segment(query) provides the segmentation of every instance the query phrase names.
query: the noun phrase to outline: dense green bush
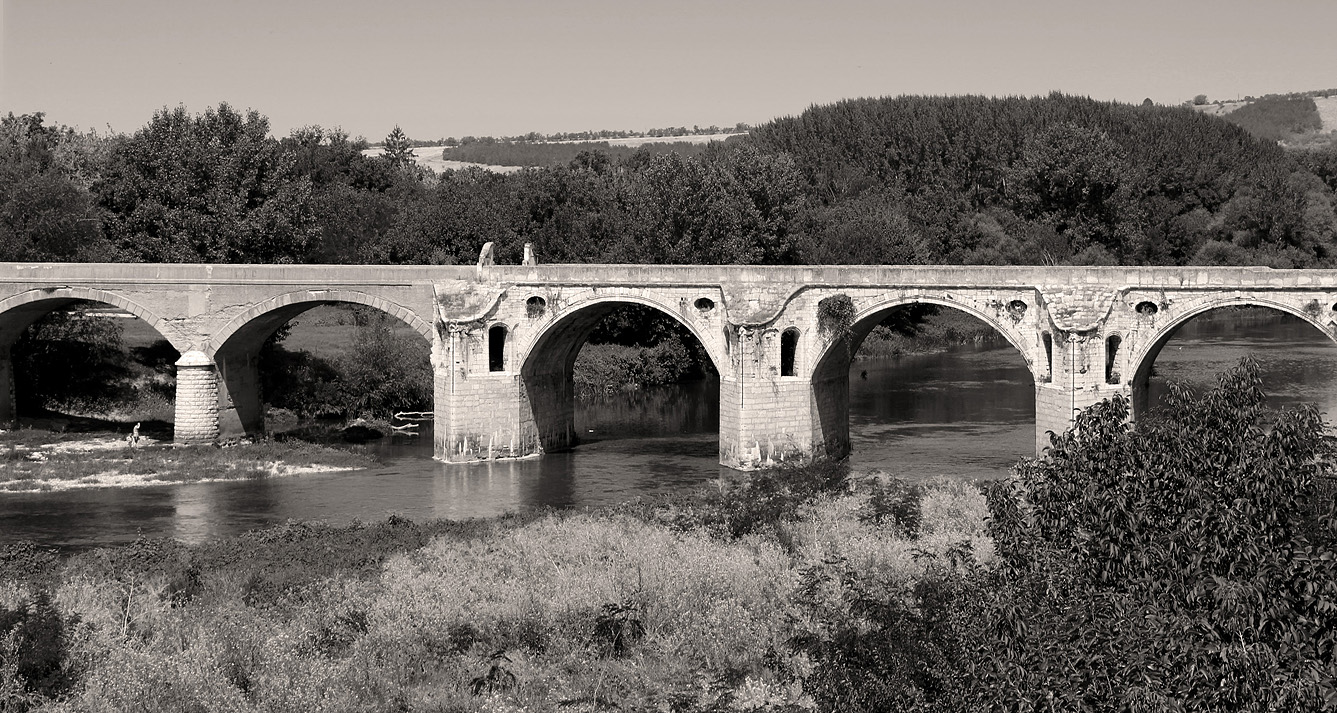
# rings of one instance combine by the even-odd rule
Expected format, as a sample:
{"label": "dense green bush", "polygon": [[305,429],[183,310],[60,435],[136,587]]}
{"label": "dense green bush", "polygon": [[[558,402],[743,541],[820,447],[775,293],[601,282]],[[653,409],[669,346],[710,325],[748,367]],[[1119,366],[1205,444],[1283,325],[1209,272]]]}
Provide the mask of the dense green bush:
{"label": "dense green bush", "polygon": [[574,383],[581,392],[594,393],[612,390],[669,384],[678,382],[693,371],[694,364],[686,347],[680,339],[672,337],[650,347],[613,344],[586,344],[581,350],[574,367]]}
{"label": "dense green bush", "polygon": [[1248,360],[1220,377],[1217,388],[1198,398],[1181,385],[1172,389],[1164,411],[1129,422],[1128,402],[1120,396],[1085,410],[1069,432],[1054,437],[1046,458],[1023,463],[1011,488],[996,487],[990,492],[991,530],[1004,564],[985,588],[962,633],[978,637],[965,648],[964,661],[975,685],[993,692],[993,698],[1009,708],[1048,705],[1067,710],[1325,710],[1337,705],[1337,504],[1320,494],[1330,456],[1321,416],[1310,406],[1273,413],[1264,407],[1257,366]]}
{"label": "dense green bush", "polygon": [[1224,120],[1245,129],[1258,138],[1270,141],[1280,141],[1308,132],[1315,132],[1322,129],[1322,122],[1313,97],[1267,96],[1246,105],[1222,116]]}

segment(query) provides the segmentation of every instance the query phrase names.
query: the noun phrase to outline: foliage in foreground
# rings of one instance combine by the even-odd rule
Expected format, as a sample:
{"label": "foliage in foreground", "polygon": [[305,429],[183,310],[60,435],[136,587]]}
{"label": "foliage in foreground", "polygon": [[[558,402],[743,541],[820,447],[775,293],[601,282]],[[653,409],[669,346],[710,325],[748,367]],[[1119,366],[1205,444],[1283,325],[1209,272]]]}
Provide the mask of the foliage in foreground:
{"label": "foliage in foreground", "polygon": [[1023,463],[1012,488],[995,488],[990,494],[991,530],[1004,564],[981,592],[966,631],[991,634],[963,650],[965,673],[1003,706],[1047,705],[1057,710],[1332,710],[1337,704],[1337,518],[1327,468],[1329,453],[1320,416],[1311,406],[1273,413],[1264,408],[1257,365],[1248,360],[1220,376],[1217,388],[1198,398],[1182,386],[1173,388],[1164,411],[1130,425],[1126,399],[1116,398],[1085,410],[1071,431],[1054,438],[1047,458]]}

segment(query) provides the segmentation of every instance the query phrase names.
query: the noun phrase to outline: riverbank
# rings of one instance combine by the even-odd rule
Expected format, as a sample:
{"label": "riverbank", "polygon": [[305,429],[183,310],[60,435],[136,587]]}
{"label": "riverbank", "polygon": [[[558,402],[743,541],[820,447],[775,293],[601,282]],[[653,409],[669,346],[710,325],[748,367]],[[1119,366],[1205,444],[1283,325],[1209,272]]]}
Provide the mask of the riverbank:
{"label": "riverbank", "polygon": [[40,492],[88,488],[132,487],[194,482],[280,477],[309,473],[366,468],[376,461],[365,453],[297,441],[244,443],[225,447],[178,447],[150,436],[142,436],[133,443],[123,434],[104,432],[70,434],[28,429],[0,432],[0,492]]}
{"label": "riverbank", "polygon": [[869,473],[851,478],[840,463],[729,478],[687,496],[638,501],[596,511],[539,512],[471,522],[390,520],[342,527],[297,522],[191,546],[161,538],[64,557],[26,545],[0,547],[0,621],[20,622],[19,667],[0,668],[0,685],[52,710],[301,710],[807,710],[818,708],[826,668],[794,642],[822,634],[834,617],[856,619],[840,583],[854,578],[888,578],[871,590],[888,596],[921,578],[925,560],[968,549],[978,562],[992,562],[992,544],[984,533],[984,497],[970,485],[943,483],[915,489]]}

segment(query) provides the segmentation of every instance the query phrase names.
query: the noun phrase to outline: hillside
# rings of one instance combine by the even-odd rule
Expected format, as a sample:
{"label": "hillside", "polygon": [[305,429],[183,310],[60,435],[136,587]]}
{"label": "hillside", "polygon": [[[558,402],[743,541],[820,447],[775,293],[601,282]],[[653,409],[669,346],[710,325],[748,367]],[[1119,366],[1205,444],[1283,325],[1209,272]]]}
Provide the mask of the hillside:
{"label": "hillside", "polygon": [[1269,95],[1259,98],[1250,97],[1234,102],[1222,101],[1188,104],[1203,114],[1219,117],[1244,128],[1260,139],[1275,141],[1292,148],[1311,148],[1315,145],[1337,141],[1337,89],[1282,95]]}
{"label": "hillside", "polygon": [[813,254],[827,260],[964,263],[1097,263],[1112,264],[1257,263],[1284,266],[1328,264],[1337,238],[1332,186],[1301,166],[1274,142],[1260,140],[1224,120],[1182,107],[1136,106],[1054,94],[1043,98],[911,97],[848,100],[820,107],[755,128],[751,138],[762,150],[793,155],[819,205]]}

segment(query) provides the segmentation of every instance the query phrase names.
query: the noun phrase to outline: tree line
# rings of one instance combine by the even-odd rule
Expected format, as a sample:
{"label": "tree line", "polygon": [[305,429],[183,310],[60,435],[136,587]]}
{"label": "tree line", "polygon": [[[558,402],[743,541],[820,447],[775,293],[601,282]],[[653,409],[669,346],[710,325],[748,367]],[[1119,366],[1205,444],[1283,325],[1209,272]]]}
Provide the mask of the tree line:
{"label": "tree line", "polygon": [[0,260],[432,264],[473,263],[483,242],[494,242],[499,260],[517,263],[527,242],[544,262],[954,264],[1254,264],[1288,267],[1331,266],[1337,251],[1337,152],[1331,144],[1293,152],[1187,107],[1134,106],[1056,94],[1037,98],[907,97],[842,101],[756,127],[745,139],[709,145],[697,154],[583,151],[565,163],[503,175],[477,169],[436,173],[414,165],[408,136],[388,136],[386,155],[366,157],[367,141],[314,125],[275,139],[263,114],[222,105],[194,115],[182,107],[160,110],[135,133],[105,136],[48,123],[42,113],[0,118]]}

